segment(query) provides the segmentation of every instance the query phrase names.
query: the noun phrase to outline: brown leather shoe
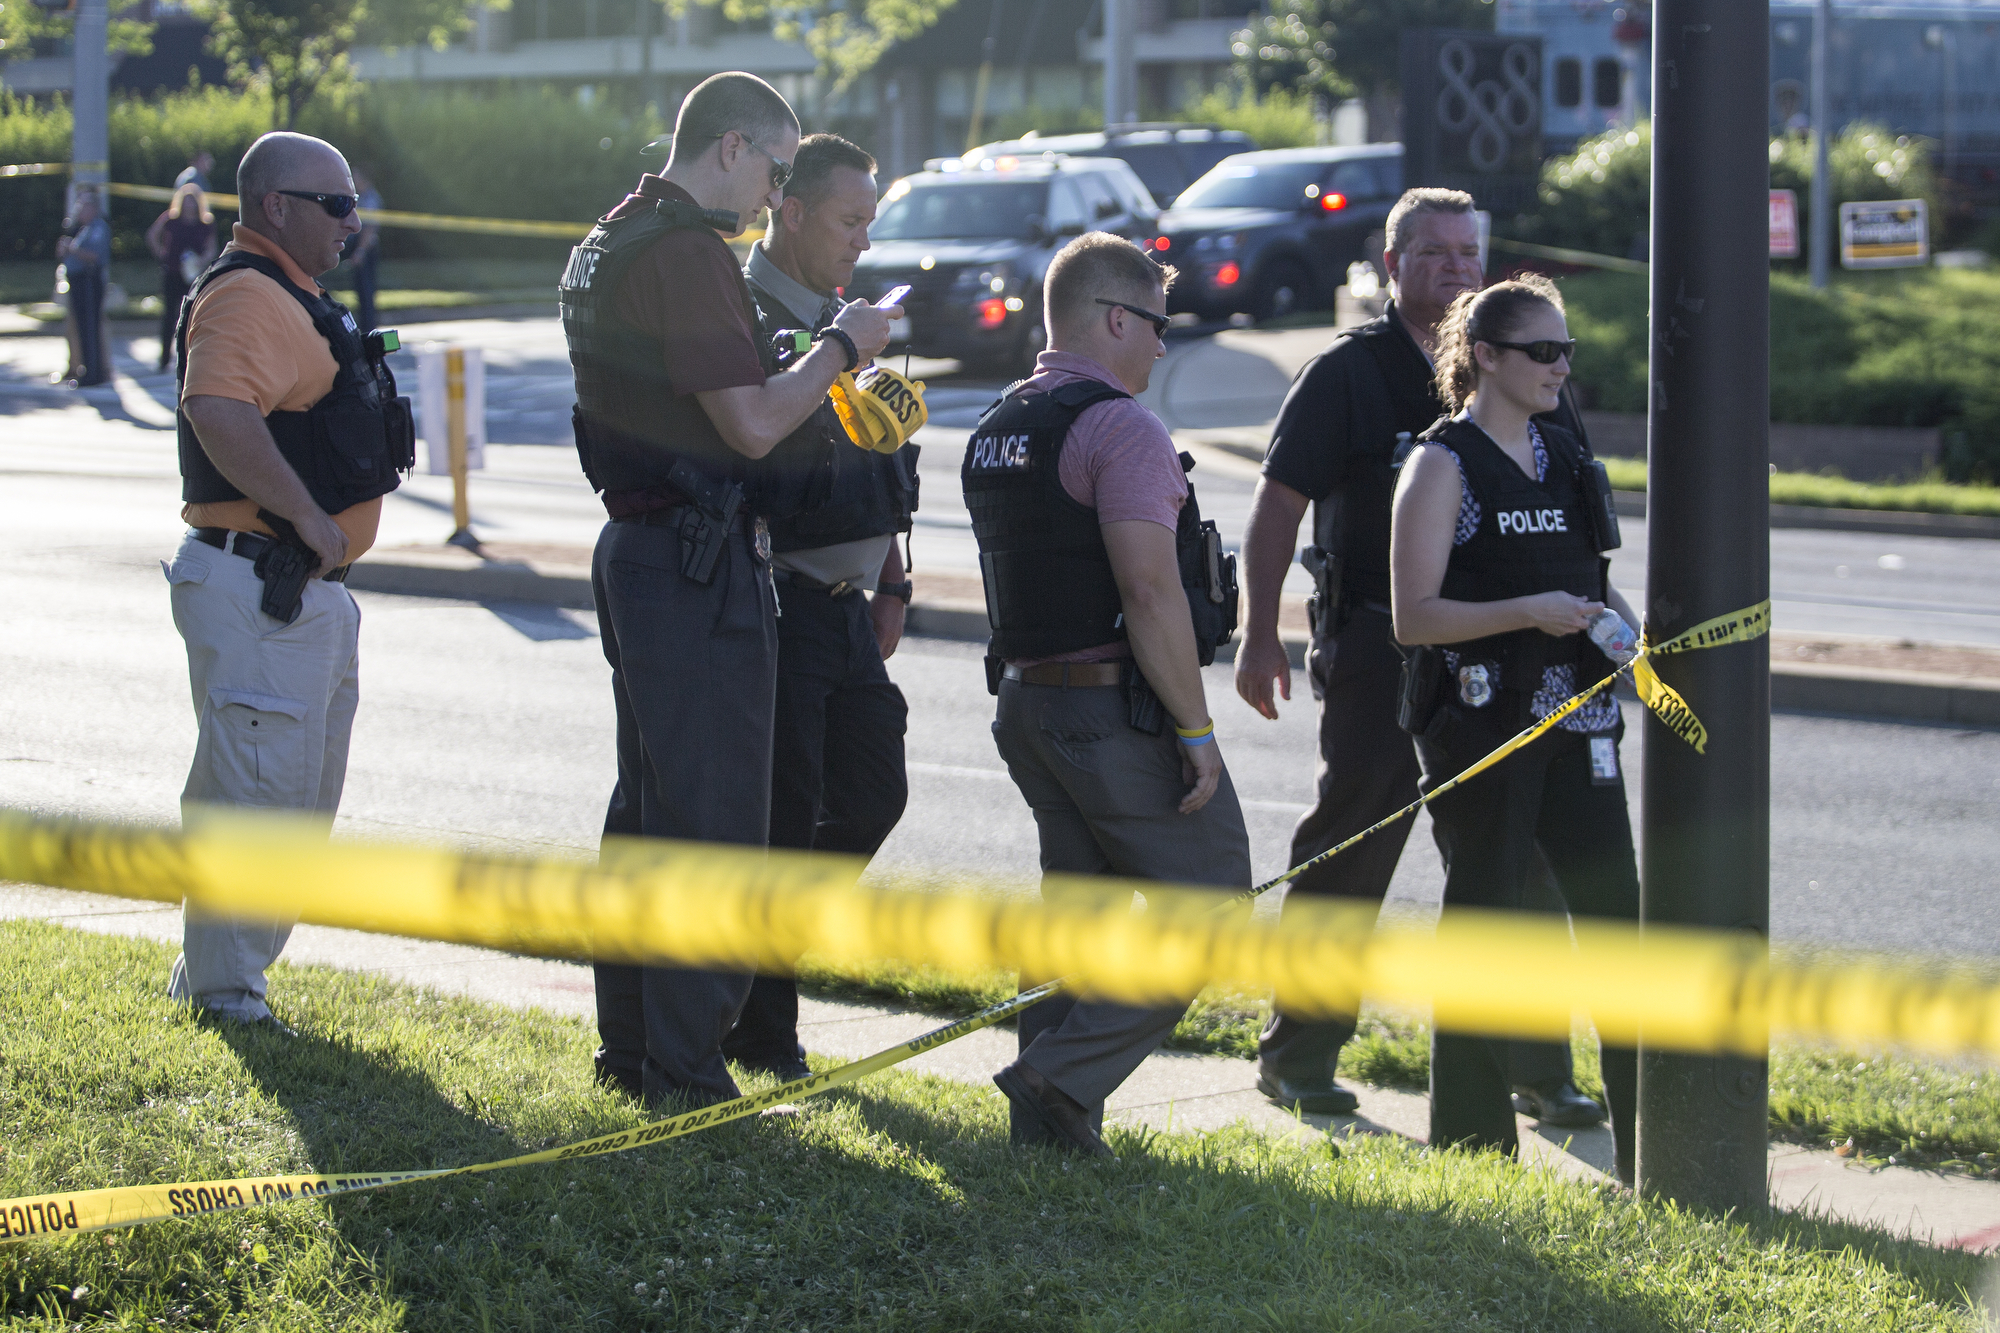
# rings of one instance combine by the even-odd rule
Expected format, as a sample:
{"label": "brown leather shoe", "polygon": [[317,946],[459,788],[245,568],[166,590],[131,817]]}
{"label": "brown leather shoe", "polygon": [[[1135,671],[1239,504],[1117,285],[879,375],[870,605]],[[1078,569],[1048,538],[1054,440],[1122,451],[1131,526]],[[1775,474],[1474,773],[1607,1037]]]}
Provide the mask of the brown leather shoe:
{"label": "brown leather shoe", "polygon": [[1051,1141],[1058,1147],[1096,1158],[1116,1160],[1116,1156],[1092,1128],[1089,1115],[1081,1104],[1048,1082],[1038,1071],[1018,1060],[995,1074],[993,1081],[1015,1106],[1040,1122],[1049,1132]]}

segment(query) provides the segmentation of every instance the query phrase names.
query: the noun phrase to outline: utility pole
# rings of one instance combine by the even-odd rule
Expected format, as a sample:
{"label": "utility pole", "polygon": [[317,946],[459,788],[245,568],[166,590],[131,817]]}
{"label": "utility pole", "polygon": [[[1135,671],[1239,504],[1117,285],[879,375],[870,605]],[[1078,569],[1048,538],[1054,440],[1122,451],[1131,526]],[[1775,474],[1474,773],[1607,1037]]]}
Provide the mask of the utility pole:
{"label": "utility pole", "polygon": [[1831,127],[1828,62],[1833,0],[1818,0],[1811,45],[1811,120],[1814,143],[1814,169],[1810,192],[1810,213],[1809,266],[1811,287],[1825,289],[1829,279],[1833,233],[1829,147]]}
{"label": "utility pole", "polygon": [[73,52],[72,98],[73,110],[72,193],[86,189],[100,191],[108,179],[108,0],[77,0]]}
{"label": "utility pole", "polygon": [[1104,118],[1106,126],[1137,120],[1136,55],[1136,0],[1104,0],[1104,72],[1103,76]]}
{"label": "utility pole", "polygon": [[[1656,641],[1769,598],[1769,313],[1768,186],[1769,0],[1659,0],[1654,8],[1647,626]],[[1698,753],[1649,713],[1645,725],[1641,919],[1646,926],[1695,926],[1769,934],[1769,639],[1759,639],[1663,658],[1657,669],[1707,725],[1706,753]],[[1636,1182],[1640,1193],[1714,1211],[1766,1207],[1768,1078],[1765,1061],[1641,1049]]]}

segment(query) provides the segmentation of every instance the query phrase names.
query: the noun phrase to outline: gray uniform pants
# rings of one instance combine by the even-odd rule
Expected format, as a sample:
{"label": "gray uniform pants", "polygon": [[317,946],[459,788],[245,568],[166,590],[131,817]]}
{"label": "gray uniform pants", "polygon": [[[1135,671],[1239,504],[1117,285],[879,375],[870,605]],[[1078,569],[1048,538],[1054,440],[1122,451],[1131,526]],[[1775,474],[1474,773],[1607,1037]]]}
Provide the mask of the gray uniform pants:
{"label": "gray uniform pants", "polygon": [[[1175,733],[1149,736],[1129,726],[1124,689],[1115,686],[1066,688],[1002,681],[994,731],[1000,754],[1036,818],[1044,873],[1101,875],[1245,889],[1251,880],[1247,836],[1239,802],[1226,769],[1211,801],[1190,816],[1176,809],[1187,790]],[[1104,1101],[1172,1031],[1187,1004],[1148,1008],[1060,996],[1029,1009],[1020,1020],[1021,1059],[1101,1120]],[[1022,977],[1023,988],[1049,979]]]}
{"label": "gray uniform pants", "polygon": [[[197,730],[196,752],[182,798],[184,827],[199,820],[203,806],[242,806],[319,812],[331,820],[342,794],[350,735],[358,696],[358,607],[344,585],[317,579],[307,584],[299,617],[287,625],[259,609],[263,589],[250,559],[206,545],[189,535],[166,570],[174,621],[186,645]],[[184,911],[184,948],[171,973],[168,994],[235,1020],[267,1017],[265,969],[281,954],[292,922],[215,917],[189,904]]]}

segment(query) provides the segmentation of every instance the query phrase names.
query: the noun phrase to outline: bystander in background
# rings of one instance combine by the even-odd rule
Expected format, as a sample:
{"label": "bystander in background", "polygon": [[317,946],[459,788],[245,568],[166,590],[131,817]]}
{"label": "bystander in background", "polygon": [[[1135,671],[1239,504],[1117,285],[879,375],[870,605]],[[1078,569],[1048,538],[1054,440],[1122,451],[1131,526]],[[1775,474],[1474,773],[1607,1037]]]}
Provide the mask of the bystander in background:
{"label": "bystander in background", "polygon": [[189,184],[195,185],[206,194],[211,190],[208,172],[213,171],[214,161],[212,154],[205,150],[198,150],[190,156],[189,164],[176,178],[174,184],[176,189]]}
{"label": "bystander in background", "polygon": [[111,375],[102,319],[112,237],[97,193],[88,190],[78,193],[72,212],[74,232],[59,243],[58,254],[63,264],[70,314],[76,329],[76,350],[73,357],[72,376],[66,383],[76,388],[106,383]]}
{"label": "bystander in background", "polygon": [[[344,257],[352,276],[356,298],[356,312],[360,328],[364,334],[376,327],[376,300],[378,285],[379,227],[364,220],[362,229],[349,244]],[[355,182],[358,193],[358,209],[365,212],[382,208],[382,201],[369,176],[363,172],[355,172]]]}
{"label": "bystander in background", "polygon": [[168,208],[159,215],[146,233],[146,243],[159,262],[162,307],[158,369],[164,373],[173,363],[174,333],[182,301],[198,277],[217,256],[217,240],[213,215],[207,206],[205,192],[193,182],[178,187]]}

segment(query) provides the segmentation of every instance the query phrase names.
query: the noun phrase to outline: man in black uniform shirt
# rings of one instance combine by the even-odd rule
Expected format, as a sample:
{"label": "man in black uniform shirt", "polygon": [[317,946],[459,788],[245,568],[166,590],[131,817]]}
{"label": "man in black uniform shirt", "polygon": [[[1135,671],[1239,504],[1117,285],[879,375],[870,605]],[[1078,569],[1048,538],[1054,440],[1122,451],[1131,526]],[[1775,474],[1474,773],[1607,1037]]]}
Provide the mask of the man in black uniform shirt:
{"label": "man in black uniform shirt", "polygon": [[[766,459],[785,487],[803,489],[799,513],[770,521],[771,559],[780,605],[770,827],[771,846],[872,856],[898,822],[908,796],[903,743],[909,709],[883,666],[900,639],[911,590],[894,536],[908,531],[916,497],[916,445],[886,456],[852,442],[829,399]],[[875,161],[859,147],[833,134],[815,134],[801,141],[782,202],[764,239],[753,247],[745,271],[767,341],[781,330],[813,330],[828,324],[842,304],[834,293],[849,282],[876,211]],[[797,988],[790,976],[759,976],[723,1051],[731,1060],[790,1079],[808,1076],[797,1031]]]}
{"label": "man in black uniform shirt", "polygon": [[[757,464],[819,409],[839,373],[882,351],[897,310],[847,304],[811,348],[780,373],[768,373],[751,294],[723,235],[736,235],[762,208],[778,209],[799,140],[798,119],[774,88],[747,73],[724,73],[698,84],[679,109],[671,158],[661,176],[650,176],[573,251],[558,292],[577,385],[576,435],[583,469],[610,515],[594,553],[592,582],[616,706],[618,779],[605,820],[606,861],[616,861],[619,838],[674,838],[764,846],[769,832],[776,637],[765,520],[789,514],[791,499]],[[738,1095],[719,1048],[751,989],[750,976],[603,961],[596,964],[600,1081],[648,1100],[703,1105]]]}
{"label": "man in black uniform shirt", "polygon": [[[1394,295],[1381,318],[1342,334],[1301,372],[1280,409],[1243,543],[1244,639],[1235,664],[1240,697],[1269,719],[1278,716],[1275,695],[1290,700],[1290,666],[1277,632],[1279,595],[1307,504],[1316,504],[1314,542],[1303,558],[1315,575],[1307,671],[1321,707],[1315,805],[1296,825],[1288,863],[1299,865],[1417,799],[1419,771],[1413,747],[1395,719],[1402,660],[1391,633],[1389,537],[1398,443],[1421,433],[1441,414],[1431,363],[1437,325],[1456,296],[1484,286],[1473,199],[1462,192],[1428,188],[1406,191],[1388,217],[1384,258]],[[1329,1115],[1352,1111],[1357,1099],[1332,1079],[1340,1049],[1355,1031],[1352,1019],[1306,1021],[1276,1011],[1260,1037],[1260,1090],[1282,1104]],[[1380,901],[1387,891],[1412,823],[1406,818],[1295,880],[1290,891]],[[1566,1046],[1516,1042],[1512,1073],[1527,1111],[1554,1125],[1597,1124],[1602,1111],[1572,1086]]]}

